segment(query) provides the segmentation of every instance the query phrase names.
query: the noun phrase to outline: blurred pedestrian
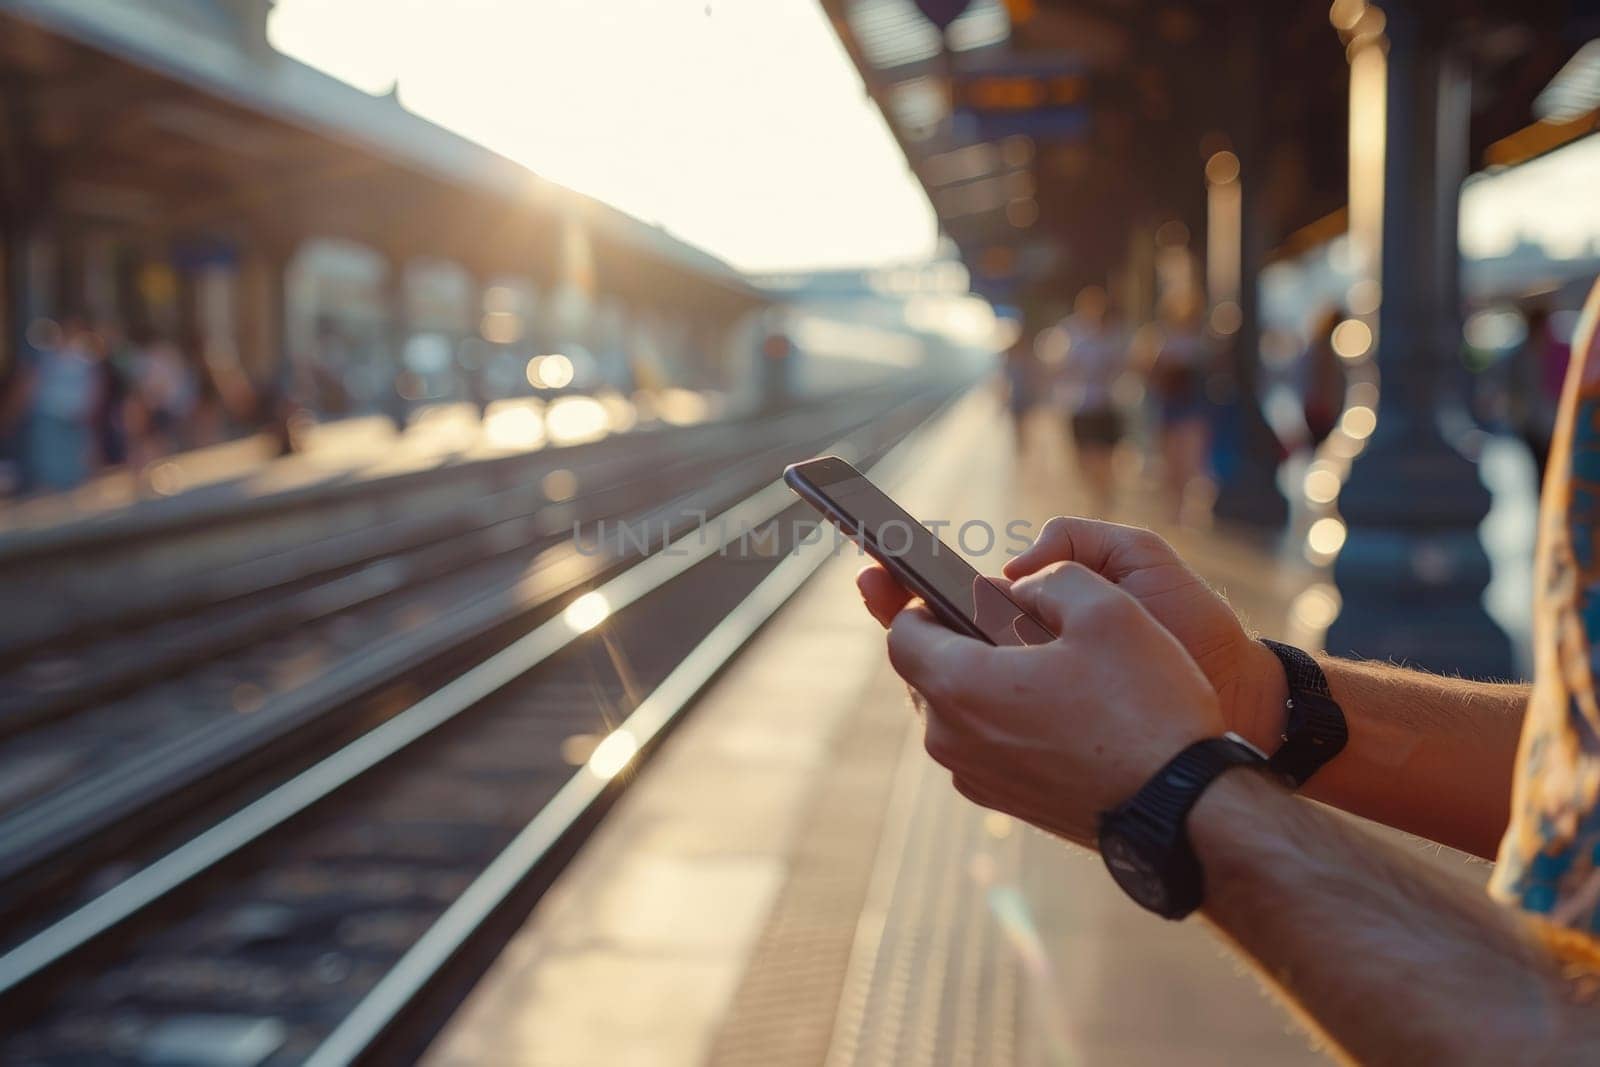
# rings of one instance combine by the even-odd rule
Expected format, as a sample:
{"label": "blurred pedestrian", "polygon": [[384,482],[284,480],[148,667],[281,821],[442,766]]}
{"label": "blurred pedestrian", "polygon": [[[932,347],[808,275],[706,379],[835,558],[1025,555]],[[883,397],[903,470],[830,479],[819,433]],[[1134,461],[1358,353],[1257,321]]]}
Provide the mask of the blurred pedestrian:
{"label": "blurred pedestrian", "polygon": [[140,344],[134,361],[135,373],[133,390],[143,421],[130,457],[140,467],[178,450],[197,399],[197,391],[193,373],[175,344],[165,338],[153,334]]}
{"label": "blurred pedestrian", "polygon": [[26,372],[26,420],[23,443],[25,487],[30,490],[68,490],[81,484],[90,474],[95,447],[90,427],[102,386],[95,353],[84,320],[73,316],[59,327],[44,319],[29,328],[31,366]]}
{"label": "blurred pedestrian", "polygon": [[353,348],[335,319],[325,316],[317,321],[314,343],[306,364],[307,406],[319,416],[328,419],[340,419],[352,413],[356,405],[356,396],[363,394],[351,388],[354,362]]}
{"label": "blurred pedestrian", "polygon": [[422,382],[417,372],[407,369],[399,369],[382,394],[381,401],[384,415],[389,419],[397,436],[405,434],[411,416],[412,398],[422,395]]}
{"label": "blurred pedestrian", "polygon": [[1093,515],[1109,516],[1114,506],[1114,455],[1124,433],[1125,421],[1115,402],[1114,387],[1126,366],[1126,342],[1113,323],[1107,295],[1099,286],[1088,286],[1078,293],[1072,314],[1063,325],[1066,347],[1057,375],[1057,398],[1067,415],[1077,463]]}
{"label": "blurred pedestrian", "polygon": [[287,386],[288,375],[270,377],[254,392],[255,404],[255,421],[272,443],[274,454],[281,457],[292,455],[296,449],[295,422],[303,415],[293,390]]}
{"label": "blurred pedestrian", "polygon": [[1552,442],[1561,392],[1571,352],[1570,346],[1555,335],[1551,327],[1551,309],[1544,300],[1537,300],[1525,308],[1526,336],[1521,350],[1512,356],[1508,370],[1508,418],[1513,429],[1528,447],[1535,460],[1542,482]]}
{"label": "blurred pedestrian", "polygon": [[[762,411],[776,411],[789,403],[794,386],[793,380],[795,363],[794,346],[786,333],[774,329],[762,340],[757,367],[758,389],[758,402]],[[642,382],[641,388],[651,389],[649,373],[654,366],[645,362],[635,369],[635,377]]]}
{"label": "blurred pedestrian", "polygon": [[1038,402],[1040,370],[1032,349],[1031,337],[1020,331],[1018,338],[1005,353],[1003,371],[1007,397],[1007,405],[1012,424],[1015,448],[1019,456],[1026,451],[1026,427],[1027,417]]}
{"label": "blurred pedestrian", "polygon": [[481,424],[492,398],[482,357],[475,353],[470,360],[458,359],[457,366],[460,393],[472,407]]}
{"label": "blurred pedestrian", "polygon": [[1344,310],[1336,306],[1324,310],[1314,321],[1300,367],[1302,400],[1302,409],[1312,449],[1320,446],[1337,426],[1343,410],[1348,383],[1344,361],[1333,348],[1332,338],[1334,330],[1346,317]]}
{"label": "blurred pedestrian", "polygon": [[92,332],[91,341],[98,354],[99,393],[91,420],[100,462],[107,467],[122,466],[129,459],[129,437],[128,414],[133,369],[130,355],[119,331],[113,325],[103,324]]}
{"label": "blurred pedestrian", "polygon": [[22,425],[25,419],[27,401],[27,375],[25,371],[15,367],[0,380],[0,497],[11,497],[24,489]]}
{"label": "blurred pedestrian", "polygon": [[1206,394],[1206,383],[1215,363],[1215,348],[1204,330],[1199,301],[1190,296],[1171,304],[1164,315],[1163,338],[1150,373],[1150,389],[1156,401],[1164,486],[1169,515],[1175,521],[1182,518],[1187,495],[1204,476],[1211,434],[1210,421],[1211,407]]}
{"label": "blurred pedestrian", "polygon": [[180,425],[179,441],[182,449],[198,449],[221,442],[227,438],[230,413],[218,379],[209,367],[203,366],[196,372],[191,372],[193,387],[193,401],[187,417]]}

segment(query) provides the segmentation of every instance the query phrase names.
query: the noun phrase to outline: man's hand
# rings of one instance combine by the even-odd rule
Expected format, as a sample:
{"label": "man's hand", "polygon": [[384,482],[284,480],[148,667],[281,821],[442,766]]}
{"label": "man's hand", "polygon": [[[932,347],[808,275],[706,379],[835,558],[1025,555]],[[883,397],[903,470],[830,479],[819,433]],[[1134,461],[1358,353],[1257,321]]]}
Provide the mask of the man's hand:
{"label": "man's hand", "polygon": [[[1345,750],[1305,784],[1305,794],[1358,815],[1488,858],[1493,857],[1508,818],[1512,771],[1528,688],[1442,678],[1387,665],[1318,657],[1334,695],[1344,710],[1351,738]],[[1161,538],[1145,530],[1085,519],[1057,518],[1047,523],[1036,542],[1003,569],[1020,587],[1066,559],[1088,568],[1130,596],[1185,648],[1215,691],[1225,725],[1269,753],[1278,749],[1285,716],[1286,681],[1281,665],[1267,649],[1251,639],[1225,601],[1193,572]],[[887,627],[910,599],[882,567],[869,566],[857,578],[869,611]],[[1070,690],[1072,676],[1062,675],[1057,687]],[[1009,589],[1009,579],[991,579]]]}
{"label": "man's hand", "polygon": [[889,655],[896,670],[927,702],[926,744],[930,755],[952,771],[956,788],[971,799],[1083,844],[1092,842],[1099,813],[1129,798],[1166,761],[1191,742],[1226,730],[1211,684],[1176,639],[1131,596],[1082,565],[1067,562],[1038,570],[1011,585],[1011,596],[1060,635],[1054,642],[1028,647],[995,647],[949,630],[919,604],[898,611],[889,625]]}
{"label": "man's hand", "polygon": [[[1057,563],[1074,561],[1125,591],[1174,636],[1207,677],[1217,697],[1228,728],[1268,751],[1276,749],[1282,731],[1286,691],[1282,667],[1272,653],[1248,636],[1228,603],[1183,561],[1167,542],[1149,530],[1082,518],[1056,517],[1048,521],[1033,544],[1003,567],[1007,579],[1023,579]],[[870,612],[886,627],[910,598],[886,571],[875,565],[862,570],[857,583]]]}

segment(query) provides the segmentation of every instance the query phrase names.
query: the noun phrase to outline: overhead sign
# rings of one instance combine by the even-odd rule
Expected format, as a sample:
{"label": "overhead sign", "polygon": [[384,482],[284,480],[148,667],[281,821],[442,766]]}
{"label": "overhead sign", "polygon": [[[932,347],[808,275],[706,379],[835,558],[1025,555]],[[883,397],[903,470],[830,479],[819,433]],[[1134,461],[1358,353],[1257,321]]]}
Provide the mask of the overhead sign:
{"label": "overhead sign", "polygon": [[1087,80],[1077,72],[1044,76],[1023,74],[989,73],[963,78],[957,82],[957,105],[981,111],[1017,111],[1073,107],[1084,103],[1087,91]]}
{"label": "overhead sign", "polygon": [[963,57],[964,62],[951,74],[954,112],[976,124],[982,138],[991,139],[1018,134],[1045,140],[1074,140],[1087,135],[1091,123],[1091,82],[1082,65],[1072,58],[1003,55],[975,60]]}

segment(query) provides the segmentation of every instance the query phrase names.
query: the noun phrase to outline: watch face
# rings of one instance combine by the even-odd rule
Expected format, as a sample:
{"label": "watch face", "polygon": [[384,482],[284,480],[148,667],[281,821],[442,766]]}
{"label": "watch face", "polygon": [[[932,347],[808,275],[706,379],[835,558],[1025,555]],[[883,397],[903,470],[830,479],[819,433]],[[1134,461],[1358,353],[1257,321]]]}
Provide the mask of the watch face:
{"label": "watch face", "polygon": [[1107,867],[1117,884],[1140,905],[1152,911],[1161,912],[1166,909],[1167,891],[1163,880],[1155,869],[1134,847],[1127,839],[1116,833],[1105,833],[1100,842],[1102,856]]}

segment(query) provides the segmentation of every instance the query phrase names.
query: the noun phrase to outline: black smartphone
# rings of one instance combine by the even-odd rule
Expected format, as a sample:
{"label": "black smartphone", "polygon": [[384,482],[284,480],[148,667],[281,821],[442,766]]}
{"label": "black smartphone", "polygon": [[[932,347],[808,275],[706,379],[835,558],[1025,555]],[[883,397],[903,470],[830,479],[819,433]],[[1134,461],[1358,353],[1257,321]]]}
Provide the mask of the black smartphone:
{"label": "black smartphone", "polygon": [[922,598],[936,617],[953,630],[996,645],[1041,644],[1055,638],[1049,629],[973,568],[961,554],[938,539],[847,461],[830,456],[788,466],[783,477],[787,484],[888,570],[907,590]]}

